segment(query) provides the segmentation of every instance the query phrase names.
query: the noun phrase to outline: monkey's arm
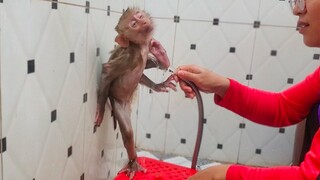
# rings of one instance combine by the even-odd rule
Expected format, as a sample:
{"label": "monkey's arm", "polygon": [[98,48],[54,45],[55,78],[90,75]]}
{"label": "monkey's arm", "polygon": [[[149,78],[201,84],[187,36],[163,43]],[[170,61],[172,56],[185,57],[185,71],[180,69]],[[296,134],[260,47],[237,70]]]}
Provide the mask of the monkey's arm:
{"label": "monkey's arm", "polygon": [[160,67],[158,68],[162,69],[161,66],[161,65],[158,61],[158,60],[153,54],[149,53],[147,59],[147,61],[145,69],[154,68]]}
{"label": "monkey's arm", "polygon": [[170,65],[170,62],[168,57],[166,51],[160,43],[160,42],[153,39],[150,44],[149,50],[152,55],[148,55],[148,59],[146,68],[158,67],[163,70],[167,70]]}
{"label": "monkey's arm", "polygon": [[173,75],[169,76],[166,81],[163,82],[158,84],[155,83],[151,80],[145,75],[143,74],[140,80],[140,84],[144,85],[148,87],[157,92],[166,92],[170,91],[167,89],[170,88],[176,91],[176,85],[171,82],[174,78]]}

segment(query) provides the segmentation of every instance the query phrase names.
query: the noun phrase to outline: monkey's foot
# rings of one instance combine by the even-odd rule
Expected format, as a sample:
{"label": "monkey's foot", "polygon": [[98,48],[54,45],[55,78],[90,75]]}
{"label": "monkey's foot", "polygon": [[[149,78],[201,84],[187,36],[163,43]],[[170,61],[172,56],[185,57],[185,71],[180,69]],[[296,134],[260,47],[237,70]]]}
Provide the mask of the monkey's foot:
{"label": "monkey's foot", "polygon": [[134,160],[130,160],[128,164],[118,172],[118,174],[123,173],[124,173],[128,176],[130,180],[132,180],[136,172],[141,172],[146,173],[147,171],[146,169],[139,164],[136,160],[135,158]]}

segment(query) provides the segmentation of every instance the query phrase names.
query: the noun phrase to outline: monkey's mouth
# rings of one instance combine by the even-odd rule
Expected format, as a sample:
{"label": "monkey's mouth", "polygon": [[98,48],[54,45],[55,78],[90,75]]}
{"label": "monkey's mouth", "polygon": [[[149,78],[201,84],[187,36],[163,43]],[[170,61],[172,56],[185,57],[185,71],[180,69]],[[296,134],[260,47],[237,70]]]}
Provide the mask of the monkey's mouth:
{"label": "monkey's mouth", "polygon": [[152,32],[153,31],[153,27],[152,26],[148,26],[147,28],[146,26],[145,32],[148,33]]}

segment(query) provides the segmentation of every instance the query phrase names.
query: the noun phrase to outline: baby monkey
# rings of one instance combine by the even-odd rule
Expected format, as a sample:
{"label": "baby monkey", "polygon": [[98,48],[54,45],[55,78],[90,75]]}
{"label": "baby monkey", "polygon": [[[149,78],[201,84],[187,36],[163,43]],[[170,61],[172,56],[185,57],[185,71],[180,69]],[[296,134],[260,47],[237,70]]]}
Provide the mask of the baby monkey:
{"label": "baby monkey", "polygon": [[147,171],[136,161],[137,156],[134,144],[134,136],[130,118],[131,114],[131,106],[133,95],[139,83],[148,87],[157,92],[168,92],[169,88],[176,91],[176,85],[171,81],[175,79],[172,75],[162,83],[156,84],[145,75],[143,73],[144,69],[156,67],[166,71],[170,65],[168,57],[165,50],[159,42],[153,39],[153,34],[154,26],[151,18],[149,14],[137,8],[128,8],[121,16],[118,23],[115,28],[118,34],[114,40],[119,44],[111,53],[109,60],[103,67],[101,78],[98,90],[98,98],[95,123],[95,127],[100,126],[104,116],[106,100],[109,98],[116,129],[116,122],[117,120],[122,135],[122,139],[128,155],[129,162],[119,173],[124,172],[132,179],[136,171]]}

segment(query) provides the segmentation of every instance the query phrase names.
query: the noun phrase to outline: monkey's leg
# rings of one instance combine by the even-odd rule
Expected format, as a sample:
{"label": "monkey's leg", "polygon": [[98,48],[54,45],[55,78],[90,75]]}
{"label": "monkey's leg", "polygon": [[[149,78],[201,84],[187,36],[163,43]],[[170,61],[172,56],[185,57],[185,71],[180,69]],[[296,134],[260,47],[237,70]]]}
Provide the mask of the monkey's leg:
{"label": "monkey's leg", "polygon": [[116,100],[112,100],[114,115],[118,122],[124,145],[128,154],[129,162],[124,168],[119,171],[119,173],[126,172],[127,176],[129,176],[131,180],[132,179],[135,173],[139,171],[146,172],[145,168],[142,167],[137,161],[137,157],[136,150],[134,144],[134,137],[133,130],[132,128],[130,114],[131,116],[131,104],[129,103],[120,103]]}

